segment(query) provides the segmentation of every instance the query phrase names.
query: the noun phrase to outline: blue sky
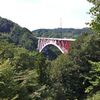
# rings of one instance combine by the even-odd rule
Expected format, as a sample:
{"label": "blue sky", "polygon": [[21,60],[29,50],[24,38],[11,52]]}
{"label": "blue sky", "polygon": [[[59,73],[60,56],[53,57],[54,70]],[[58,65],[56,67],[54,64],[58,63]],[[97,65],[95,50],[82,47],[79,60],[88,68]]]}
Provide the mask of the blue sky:
{"label": "blue sky", "polygon": [[33,30],[43,28],[57,28],[61,26],[61,24],[63,28],[81,28],[86,27],[86,25],[85,23],[90,21],[90,19],[91,19],[89,14],[87,14],[92,5],[85,0],[0,0],[0,16],[11,20],[17,23],[23,27],[25,27],[31,30]]}

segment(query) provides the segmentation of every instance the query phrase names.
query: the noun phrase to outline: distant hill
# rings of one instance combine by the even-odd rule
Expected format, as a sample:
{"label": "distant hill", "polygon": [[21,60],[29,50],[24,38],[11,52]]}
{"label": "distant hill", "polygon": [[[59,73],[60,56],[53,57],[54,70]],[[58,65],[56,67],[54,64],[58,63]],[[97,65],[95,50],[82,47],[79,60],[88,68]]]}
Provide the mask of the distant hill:
{"label": "distant hill", "polygon": [[86,33],[90,34],[94,32],[90,29],[88,28],[77,29],[71,28],[57,28],[55,29],[40,29],[32,31],[34,36],[39,37],[51,37],[58,38],[62,37],[62,38],[66,37],[70,38],[71,37],[77,38],[78,36],[83,34]]}
{"label": "distant hill", "polygon": [[7,19],[0,17],[0,39],[5,39],[10,42],[15,43],[17,45],[19,45],[27,49],[32,50],[36,50],[37,46],[37,39],[33,36],[32,32],[27,29],[28,28],[23,28],[17,24]]}

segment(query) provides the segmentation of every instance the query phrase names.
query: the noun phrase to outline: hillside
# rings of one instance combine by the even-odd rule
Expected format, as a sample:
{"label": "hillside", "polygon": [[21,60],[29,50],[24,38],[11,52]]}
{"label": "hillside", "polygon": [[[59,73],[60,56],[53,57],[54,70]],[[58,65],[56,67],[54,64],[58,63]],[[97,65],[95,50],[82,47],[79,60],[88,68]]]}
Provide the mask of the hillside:
{"label": "hillside", "polygon": [[[68,53],[63,54],[59,55],[56,59],[51,61],[42,54],[44,53],[39,53],[33,50],[34,48],[35,50],[36,40],[28,29],[20,27],[19,25],[9,20],[2,18],[0,18],[0,100],[100,100],[100,15],[100,4],[99,0],[87,0],[94,5],[90,10],[90,14],[92,14],[94,19],[92,20],[90,24],[92,29],[94,29],[95,33],[96,34],[92,34],[85,32],[87,31],[83,32],[83,35],[77,38],[75,42],[72,43]],[[51,54],[51,58],[54,58],[58,53],[59,52],[54,49],[55,55],[53,55],[52,51],[48,50]],[[54,48],[51,45],[50,49]],[[48,32],[47,30],[47,34],[49,35]],[[45,53],[48,54],[48,52]],[[41,29],[40,32],[41,34]],[[54,32],[53,35],[54,37]]]}
{"label": "hillside", "polygon": [[76,38],[80,35],[84,34],[85,33],[89,33],[90,34],[94,32],[90,29],[88,28],[77,29],[71,28],[56,28],[54,29],[42,29],[34,30],[33,33],[35,36],[39,37],[43,36],[41,37],[51,37],[58,38],[63,37],[61,38],[65,37],[69,37],[68,38],[72,37]]}
{"label": "hillside", "polygon": [[7,19],[0,17],[0,39],[5,39],[10,42],[15,43],[17,45],[19,45],[29,50],[36,50],[37,46],[37,39],[34,37],[33,36],[32,32],[27,29],[28,28],[23,28],[17,24]]}

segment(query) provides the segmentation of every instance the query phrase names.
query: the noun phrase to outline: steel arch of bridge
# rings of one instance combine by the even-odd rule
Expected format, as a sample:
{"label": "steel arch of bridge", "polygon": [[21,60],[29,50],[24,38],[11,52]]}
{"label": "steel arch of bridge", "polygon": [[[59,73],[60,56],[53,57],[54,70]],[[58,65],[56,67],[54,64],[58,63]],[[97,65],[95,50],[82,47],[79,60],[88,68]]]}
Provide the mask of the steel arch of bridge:
{"label": "steel arch of bridge", "polygon": [[38,37],[38,51],[41,52],[45,47],[49,45],[53,45],[57,47],[62,53],[67,53],[70,47],[70,42],[74,42],[75,40],[75,39],[61,38],[48,38],[42,37]]}

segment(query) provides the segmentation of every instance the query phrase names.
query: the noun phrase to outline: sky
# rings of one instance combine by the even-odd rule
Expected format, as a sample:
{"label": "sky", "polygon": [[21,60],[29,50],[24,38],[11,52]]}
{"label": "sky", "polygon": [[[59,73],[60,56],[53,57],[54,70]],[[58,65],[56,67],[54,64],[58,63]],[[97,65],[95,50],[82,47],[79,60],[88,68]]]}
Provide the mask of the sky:
{"label": "sky", "polygon": [[67,28],[80,28],[87,27],[86,24],[86,22],[89,22],[91,18],[89,14],[88,14],[90,7],[91,9],[91,4],[85,0],[0,0],[0,16],[4,18],[6,18],[13,21],[14,22],[18,24],[22,27],[25,27],[29,29],[30,30],[32,30],[44,28],[60,28],[58,27]]}

